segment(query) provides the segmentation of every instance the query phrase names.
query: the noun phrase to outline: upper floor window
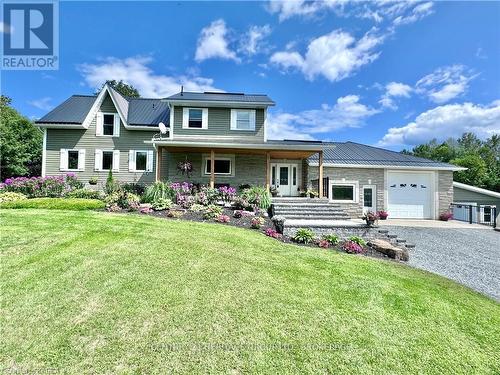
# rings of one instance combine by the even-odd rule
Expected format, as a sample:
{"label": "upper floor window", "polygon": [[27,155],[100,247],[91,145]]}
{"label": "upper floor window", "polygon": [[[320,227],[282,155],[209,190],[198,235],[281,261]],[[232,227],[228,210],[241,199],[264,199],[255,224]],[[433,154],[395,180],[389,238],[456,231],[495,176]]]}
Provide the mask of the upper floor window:
{"label": "upper floor window", "polygon": [[192,129],[208,129],[208,108],[183,108],[183,122],[182,127]]}
{"label": "upper floor window", "polygon": [[231,109],[231,130],[255,131],[255,110]]}
{"label": "upper floor window", "polygon": [[100,112],[97,114],[96,131],[96,136],[104,136],[117,137],[119,136],[120,120],[118,113],[104,113]]}

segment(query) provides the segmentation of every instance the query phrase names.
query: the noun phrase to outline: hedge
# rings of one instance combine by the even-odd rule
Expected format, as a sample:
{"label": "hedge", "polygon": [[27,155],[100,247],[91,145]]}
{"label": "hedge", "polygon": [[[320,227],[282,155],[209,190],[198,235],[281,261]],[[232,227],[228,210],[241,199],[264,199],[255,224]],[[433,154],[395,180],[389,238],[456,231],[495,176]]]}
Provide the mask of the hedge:
{"label": "hedge", "polygon": [[102,209],[106,206],[103,201],[95,199],[67,198],[32,198],[34,199],[19,200],[10,202],[0,203],[0,209],[15,209],[32,208],[47,209],[70,210],[81,210]]}

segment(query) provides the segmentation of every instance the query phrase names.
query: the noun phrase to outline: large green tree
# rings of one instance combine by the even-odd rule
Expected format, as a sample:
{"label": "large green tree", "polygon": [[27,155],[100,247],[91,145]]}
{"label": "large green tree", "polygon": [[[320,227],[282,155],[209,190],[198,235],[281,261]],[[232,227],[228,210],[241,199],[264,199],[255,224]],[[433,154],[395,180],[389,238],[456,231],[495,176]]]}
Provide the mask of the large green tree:
{"label": "large green tree", "polygon": [[455,172],[454,177],[455,181],[489,189],[495,191],[500,192],[500,135],[496,134],[483,141],[472,133],[465,133],[457,140],[450,139],[443,143],[439,143],[435,140],[416,146],[411,150],[403,150],[404,153],[439,161],[448,162],[460,166],[468,168],[466,171]]}
{"label": "large green tree", "polygon": [[27,118],[18,113],[11,105],[11,98],[2,95],[0,102],[0,178],[2,180],[10,177],[21,176],[31,176],[40,175],[41,171],[42,153],[42,145],[43,139],[42,132]]}
{"label": "large green tree", "polygon": [[110,86],[125,97],[138,98],[140,97],[139,91],[133,86],[126,83],[121,80],[120,81],[112,80],[108,80],[102,86],[99,90],[95,92],[95,95],[98,95],[100,91],[101,91],[105,84],[107,84]]}

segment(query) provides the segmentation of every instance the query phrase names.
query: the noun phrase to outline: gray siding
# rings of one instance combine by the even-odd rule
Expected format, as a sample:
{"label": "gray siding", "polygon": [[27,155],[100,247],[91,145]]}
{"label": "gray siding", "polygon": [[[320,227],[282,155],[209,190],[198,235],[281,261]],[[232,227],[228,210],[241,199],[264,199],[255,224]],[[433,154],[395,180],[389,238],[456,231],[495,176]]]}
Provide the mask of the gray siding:
{"label": "gray siding", "polygon": [[[384,169],[346,168],[341,168],[325,167],[323,172],[325,179],[327,176],[331,180],[335,180],[358,181],[359,185],[358,200],[359,203],[340,203],[340,206],[353,218],[361,217],[363,214],[362,209],[363,195],[363,190],[362,189],[364,185],[375,185],[376,187],[377,210],[381,210],[385,209],[384,202]],[[312,185],[310,181],[318,178],[318,167],[307,166],[307,176],[308,186]]]}
{"label": "gray siding", "polygon": [[[161,169],[161,176],[163,180],[175,181],[179,182],[184,181],[189,181],[194,183],[209,184],[210,176],[203,174],[204,169],[202,162],[204,153],[174,153],[163,151]],[[215,176],[215,184],[227,184],[234,187],[237,187],[242,184],[260,185],[261,186],[265,185],[265,168],[266,160],[265,156],[255,155],[235,154],[233,168],[234,172],[234,176]],[[193,163],[193,172],[190,177],[183,175],[177,171],[177,164],[181,161],[187,160]]]}
{"label": "gray siding", "polygon": [[[60,171],[60,149],[86,149],[85,166],[85,171],[74,172],[82,182],[87,182],[89,178],[94,176],[98,177],[100,182],[105,182],[109,171],[94,171],[95,149],[112,150],[120,150],[120,168],[119,172],[113,172],[114,177],[123,182],[138,182],[146,184],[155,181],[155,174],[156,154],[153,152],[153,172],[129,172],[129,150],[154,150],[151,144],[145,144],[144,141],[150,141],[154,133],[153,131],[128,130],[120,123],[120,137],[100,137],[96,136],[96,118],[95,116],[87,130],[65,129],[47,129],[46,158],[46,176],[68,173]],[[108,95],[102,103],[101,110],[108,112],[117,112],[110,97]]]}
{"label": "gray siding", "polygon": [[229,138],[234,137],[238,139],[238,140],[243,139],[250,141],[264,141],[264,118],[265,116],[264,109],[256,109],[256,127],[255,131],[246,131],[230,130],[230,114],[231,110],[228,108],[208,108],[208,129],[182,129],[183,113],[183,107],[174,107],[174,138],[178,139],[184,136],[196,135],[209,136],[218,136],[216,137],[224,136]]}
{"label": "gray siding", "polygon": [[500,199],[487,195],[459,188],[460,187],[453,187],[454,197],[454,202],[472,202],[476,203],[480,205],[496,205],[500,210]]}

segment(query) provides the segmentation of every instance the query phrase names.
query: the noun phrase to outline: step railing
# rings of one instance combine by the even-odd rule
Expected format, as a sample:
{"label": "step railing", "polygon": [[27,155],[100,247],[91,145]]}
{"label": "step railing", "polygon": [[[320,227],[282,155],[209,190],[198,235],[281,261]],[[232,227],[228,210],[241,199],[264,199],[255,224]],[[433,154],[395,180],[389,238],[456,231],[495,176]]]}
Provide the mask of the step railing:
{"label": "step railing", "polygon": [[[323,180],[323,197],[328,198],[329,198],[329,177],[324,177]],[[319,191],[319,179],[315,179],[311,180],[311,185],[314,190]]]}

